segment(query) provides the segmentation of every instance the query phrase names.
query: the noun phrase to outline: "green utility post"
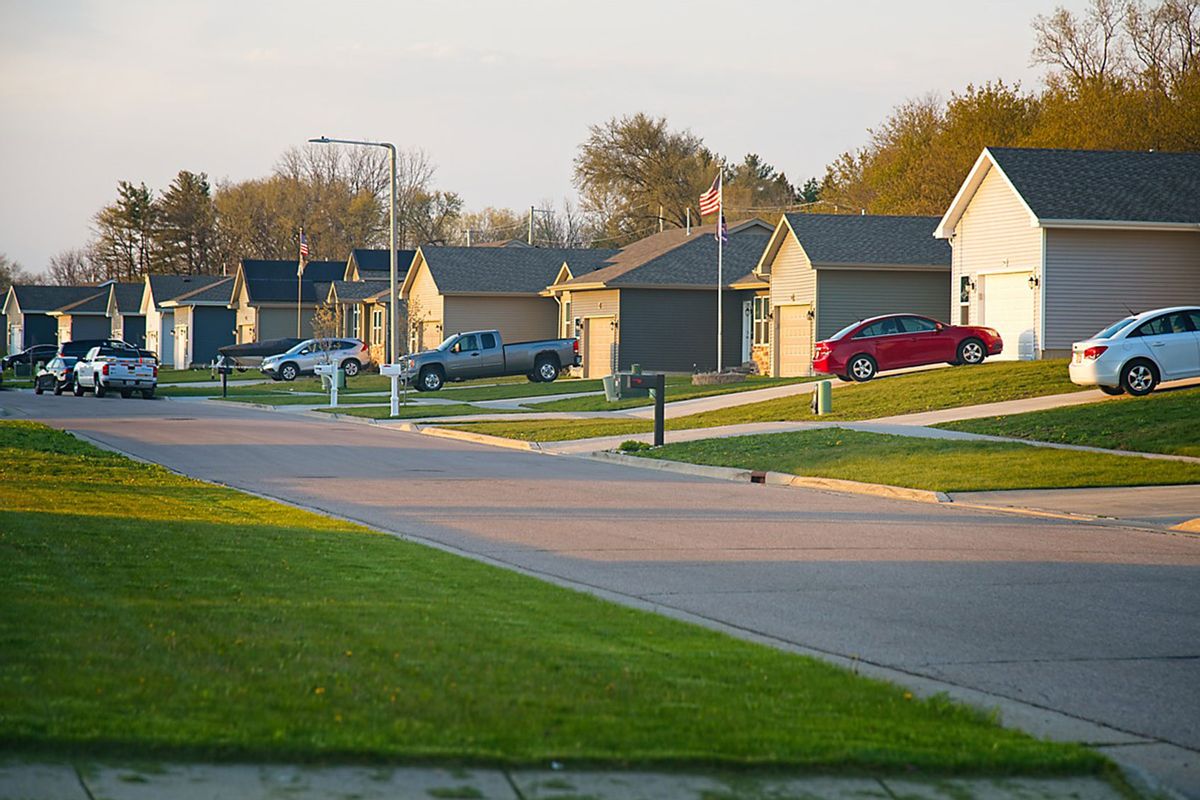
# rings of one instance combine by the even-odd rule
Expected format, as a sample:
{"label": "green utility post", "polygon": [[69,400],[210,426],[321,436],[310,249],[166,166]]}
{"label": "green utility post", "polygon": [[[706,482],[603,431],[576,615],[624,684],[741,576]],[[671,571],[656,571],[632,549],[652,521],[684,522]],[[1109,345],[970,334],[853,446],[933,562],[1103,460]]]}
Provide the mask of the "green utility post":
{"label": "green utility post", "polygon": [[832,382],[829,380],[823,380],[817,383],[817,415],[823,415],[831,413],[832,409]]}

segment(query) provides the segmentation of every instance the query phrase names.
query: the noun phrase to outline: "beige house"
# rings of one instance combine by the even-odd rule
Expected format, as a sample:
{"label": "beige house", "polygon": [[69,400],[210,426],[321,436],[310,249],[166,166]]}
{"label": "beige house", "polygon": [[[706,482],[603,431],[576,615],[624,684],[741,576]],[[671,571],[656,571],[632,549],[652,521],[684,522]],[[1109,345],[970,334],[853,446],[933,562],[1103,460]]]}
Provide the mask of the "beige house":
{"label": "beige house", "polygon": [[[355,281],[351,280],[334,281],[330,286],[325,301],[334,311],[337,335],[359,339],[368,345],[372,361],[377,364],[387,363],[387,318],[389,311],[389,280],[368,279]],[[408,264],[404,264],[403,269],[407,270]]]}
{"label": "beige house", "polygon": [[450,334],[462,331],[494,328],[499,330],[503,339],[510,342],[557,337],[559,333],[559,307],[554,299],[543,292],[555,279],[562,265],[571,260],[588,262],[601,260],[612,251],[527,247],[468,247],[424,246],[417,250],[401,291],[408,313],[408,336],[410,351],[417,351],[434,347]]}
{"label": "beige house", "polygon": [[1068,356],[1073,342],[1085,339],[1133,311],[1200,301],[1200,153],[1120,152],[1006,148],[988,148],[982,152],[934,233],[951,244],[953,252],[951,318],[955,323],[987,325],[999,331],[1006,345],[1000,358],[1025,359]]}
{"label": "beige house", "polygon": [[783,215],[752,273],[734,284],[754,292],[752,319],[754,360],[772,376],[791,377],[810,375],[814,344],[858,320],[887,313],[908,313],[943,318],[949,289],[951,252],[945,243],[932,237],[938,217],[810,214],[797,213]]}

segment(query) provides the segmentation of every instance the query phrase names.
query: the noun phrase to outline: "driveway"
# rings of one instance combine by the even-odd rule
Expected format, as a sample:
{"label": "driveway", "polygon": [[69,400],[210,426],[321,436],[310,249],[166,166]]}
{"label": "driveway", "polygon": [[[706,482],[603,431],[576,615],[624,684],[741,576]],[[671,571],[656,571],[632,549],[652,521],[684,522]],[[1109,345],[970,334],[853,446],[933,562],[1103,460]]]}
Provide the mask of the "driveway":
{"label": "driveway", "polygon": [[1053,710],[1080,724],[1076,738],[1113,745],[1110,755],[1151,770],[1200,797],[1200,627],[1200,538],[895,500],[726,482],[568,457],[542,455],[353,424],[276,414],[230,404],[35,396],[10,392],[0,395],[6,413],[43,420],[188,474],[314,507],[610,596],[773,642],[889,668],[899,680],[955,690],[964,686],[1005,707],[1007,717],[1035,726],[1039,710]]}

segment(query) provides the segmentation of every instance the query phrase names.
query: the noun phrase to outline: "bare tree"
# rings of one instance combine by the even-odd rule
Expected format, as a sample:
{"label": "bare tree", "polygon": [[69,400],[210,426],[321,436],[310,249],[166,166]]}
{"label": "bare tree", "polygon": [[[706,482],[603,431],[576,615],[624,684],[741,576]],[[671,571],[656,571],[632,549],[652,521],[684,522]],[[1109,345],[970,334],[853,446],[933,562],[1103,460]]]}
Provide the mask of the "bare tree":
{"label": "bare tree", "polygon": [[1200,0],[1164,0],[1160,5],[1147,7],[1143,2],[1129,2],[1125,12],[1125,25],[1133,55],[1142,66],[1144,78],[1154,87],[1169,90],[1177,87],[1186,76],[1200,68]]}
{"label": "bare tree", "polygon": [[1074,83],[1104,82],[1120,69],[1124,53],[1124,38],[1121,30],[1122,12],[1114,0],[1094,0],[1083,18],[1077,18],[1069,9],[1059,6],[1051,16],[1038,15],[1032,24],[1036,40],[1032,56],[1034,63],[1061,68]]}
{"label": "bare tree", "polygon": [[4,294],[12,284],[21,284],[28,283],[33,280],[33,276],[18,263],[8,258],[6,254],[0,252],[0,297]]}
{"label": "bare tree", "polygon": [[62,251],[50,258],[47,273],[52,283],[63,286],[92,284],[100,282],[102,278],[103,270],[91,256],[88,251],[82,248],[73,248]]}

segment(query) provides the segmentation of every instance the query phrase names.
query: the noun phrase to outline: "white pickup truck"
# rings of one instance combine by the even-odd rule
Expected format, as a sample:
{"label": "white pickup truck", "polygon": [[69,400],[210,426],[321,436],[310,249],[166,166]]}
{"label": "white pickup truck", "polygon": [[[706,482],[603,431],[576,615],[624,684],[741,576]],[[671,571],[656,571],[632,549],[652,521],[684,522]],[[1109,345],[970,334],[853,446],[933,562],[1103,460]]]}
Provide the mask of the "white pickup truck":
{"label": "white pickup truck", "polygon": [[90,389],[96,397],[104,397],[109,390],[118,390],[123,398],[130,398],[134,391],[140,391],[143,398],[153,399],[157,383],[157,362],[152,358],[143,357],[136,348],[128,348],[109,346],[101,346],[90,349],[74,366],[74,396],[81,396]]}

